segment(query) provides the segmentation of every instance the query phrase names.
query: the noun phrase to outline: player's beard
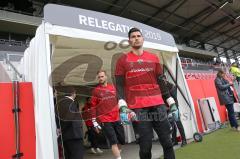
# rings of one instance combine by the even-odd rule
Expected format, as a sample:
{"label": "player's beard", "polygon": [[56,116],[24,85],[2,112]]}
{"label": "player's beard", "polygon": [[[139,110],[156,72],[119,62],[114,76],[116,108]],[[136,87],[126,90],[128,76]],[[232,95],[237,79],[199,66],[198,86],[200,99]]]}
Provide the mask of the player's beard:
{"label": "player's beard", "polygon": [[138,45],[140,46],[132,46],[133,49],[137,50],[143,47],[141,46],[143,45]]}
{"label": "player's beard", "polygon": [[131,45],[133,49],[138,50],[142,48],[143,45],[144,44],[139,41],[136,41],[131,43],[133,44]]}
{"label": "player's beard", "polygon": [[101,80],[99,82],[101,85],[105,85],[107,81],[105,80]]}

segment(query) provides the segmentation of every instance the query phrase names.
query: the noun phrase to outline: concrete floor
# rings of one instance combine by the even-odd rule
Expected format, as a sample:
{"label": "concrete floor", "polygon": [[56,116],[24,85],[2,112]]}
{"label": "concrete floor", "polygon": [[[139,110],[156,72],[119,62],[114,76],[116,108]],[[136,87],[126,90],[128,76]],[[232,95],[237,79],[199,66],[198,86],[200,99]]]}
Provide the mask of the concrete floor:
{"label": "concrete floor", "polygon": [[[139,150],[139,146],[137,144],[133,143],[129,144],[127,144],[122,147],[122,151],[121,156],[122,154],[122,159],[139,159],[139,155],[138,154]],[[89,149],[86,151],[84,159],[114,159],[114,158],[110,149],[103,149],[104,153],[102,154],[91,154]],[[162,148],[160,144],[157,142],[153,142],[152,153],[152,159],[159,159],[163,154]],[[175,146],[174,149],[181,147],[179,146]]]}

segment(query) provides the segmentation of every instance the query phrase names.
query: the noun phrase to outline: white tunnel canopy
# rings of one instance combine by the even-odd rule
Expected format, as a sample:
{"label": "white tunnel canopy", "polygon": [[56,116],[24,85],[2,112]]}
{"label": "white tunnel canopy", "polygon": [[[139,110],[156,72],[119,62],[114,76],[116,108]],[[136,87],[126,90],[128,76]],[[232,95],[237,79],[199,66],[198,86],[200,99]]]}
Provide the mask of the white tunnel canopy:
{"label": "white tunnel canopy", "polygon": [[[23,73],[25,76],[25,80],[33,83],[35,103],[35,119],[36,131],[37,159],[57,159],[58,157],[55,119],[53,99],[52,86],[60,82],[71,85],[86,85],[96,83],[95,77],[96,71],[100,68],[107,70],[107,73],[111,78],[114,71],[116,59],[120,54],[129,50],[127,39],[127,33],[129,28],[133,27],[137,27],[141,29],[145,39],[144,48],[156,54],[160,59],[161,63],[164,63],[168,67],[174,78],[178,78],[177,82],[193,109],[193,104],[178,57],[177,48],[172,35],[170,34],[138,22],[123,18],[93,11],[51,4],[44,7],[44,18],[43,23],[37,29],[35,37],[31,40],[29,48],[25,52],[23,60],[22,58],[23,68]],[[192,120],[183,122],[186,132],[187,137],[190,138],[195,131],[195,126]],[[190,112],[180,94],[179,99],[181,113]]]}

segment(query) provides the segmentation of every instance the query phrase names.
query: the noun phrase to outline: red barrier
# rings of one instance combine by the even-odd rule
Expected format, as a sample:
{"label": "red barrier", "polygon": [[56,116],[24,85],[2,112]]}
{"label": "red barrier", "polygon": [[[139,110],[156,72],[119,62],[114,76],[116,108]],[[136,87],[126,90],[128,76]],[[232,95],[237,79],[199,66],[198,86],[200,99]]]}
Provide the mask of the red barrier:
{"label": "red barrier", "polygon": [[[23,154],[23,158],[22,156],[21,159],[35,159],[36,157],[35,127],[34,114],[34,106],[32,88],[32,84],[27,82],[23,82],[25,83],[20,83],[19,90],[20,93],[19,98],[19,103],[21,110],[19,113],[20,133],[20,150]],[[0,149],[0,159],[11,159],[15,153],[15,139],[14,114],[12,113],[13,105],[13,98],[12,83],[0,83],[0,125],[1,129],[0,134],[0,142],[1,140]]]}
{"label": "red barrier", "polygon": [[202,98],[213,97],[215,98],[216,103],[219,113],[221,121],[222,122],[226,121],[227,119],[226,110],[224,106],[220,106],[219,100],[217,94],[216,87],[215,89],[214,79],[205,79],[207,80],[199,79],[193,79],[195,80],[188,79],[187,81],[190,91],[194,104],[196,115],[198,127],[200,132],[204,132],[203,131],[202,123],[200,115],[197,101]]}

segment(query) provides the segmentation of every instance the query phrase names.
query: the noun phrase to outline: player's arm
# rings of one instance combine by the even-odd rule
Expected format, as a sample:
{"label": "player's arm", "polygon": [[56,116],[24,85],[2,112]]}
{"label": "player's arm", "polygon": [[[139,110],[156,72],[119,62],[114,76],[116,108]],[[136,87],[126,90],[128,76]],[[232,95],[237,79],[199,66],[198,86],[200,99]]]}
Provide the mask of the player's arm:
{"label": "player's arm", "polygon": [[91,103],[91,107],[92,121],[94,127],[97,133],[99,133],[100,129],[101,131],[101,126],[99,124],[96,119],[97,119],[97,110],[96,112],[97,106],[99,102],[97,95],[97,90],[95,89],[94,88],[90,102]]}
{"label": "player's arm", "polygon": [[127,110],[127,104],[125,100],[124,89],[124,76],[122,75],[117,75],[115,76],[116,80],[116,84],[117,96],[119,101],[118,103],[120,111],[121,112],[126,112]]}
{"label": "player's arm", "polygon": [[122,121],[127,124],[128,124],[130,120],[135,119],[136,115],[132,110],[128,109],[127,103],[125,99],[125,92],[124,88],[125,82],[125,67],[124,69],[125,61],[125,57],[127,57],[123,55],[120,59],[119,58],[116,64],[115,75],[116,84],[116,88],[118,100],[118,104],[120,112],[120,116],[121,120]]}
{"label": "player's arm", "polygon": [[115,76],[116,78],[116,87],[118,98],[119,99],[118,104],[120,112],[120,116],[121,120],[124,124],[130,124],[130,121],[135,120],[136,120],[136,116],[135,112],[131,111],[133,110],[128,109],[127,102],[125,101],[124,90],[124,76],[122,76],[118,75],[120,76]]}
{"label": "player's arm", "polygon": [[124,94],[125,90],[124,89],[125,79],[126,69],[125,71],[126,59],[126,55],[123,54],[118,60],[116,64],[115,72],[116,88],[118,100],[118,104],[119,106],[120,112],[125,112],[127,109],[127,104],[125,100],[125,96]]}
{"label": "player's arm", "polygon": [[176,104],[176,103],[172,97],[168,88],[165,82],[164,81],[163,67],[160,63],[161,62],[157,61],[156,66],[156,74],[157,82],[159,86],[162,96],[162,97],[167,103],[169,107],[170,113],[175,117],[173,118],[178,119],[178,110]]}
{"label": "player's arm", "polygon": [[162,96],[162,97],[164,100],[165,102],[166,100],[168,107],[169,105],[170,115],[172,115],[176,121],[179,119],[179,114],[176,103],[174,99],[171,95],[166,83],[164,82],[163,75],[159,74],[158,76],[157,74],[157,80]]}
{"label": "player's arm", "polygon": [[115,77],[116,81],[116,85],[117,95],[118,99],[125,99],[124,90],[124,75],[116,75]]}

